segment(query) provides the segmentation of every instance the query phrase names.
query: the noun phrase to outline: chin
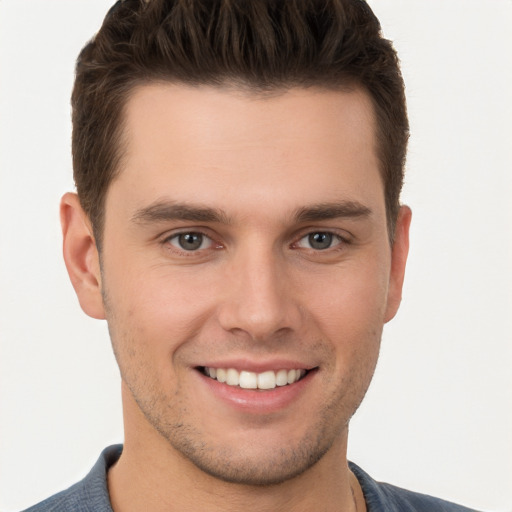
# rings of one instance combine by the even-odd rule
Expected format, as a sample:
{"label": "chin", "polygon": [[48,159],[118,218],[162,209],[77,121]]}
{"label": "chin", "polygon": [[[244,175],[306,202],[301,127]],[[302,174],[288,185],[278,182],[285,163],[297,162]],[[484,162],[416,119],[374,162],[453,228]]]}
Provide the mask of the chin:
{"label": "chin", "polygon": [[279,485],[300,475],[308,470],[320,460],[328,450],[330,446],[319,446],[318,442],[311,440],[304,443],[299,447],[289,447],[256,453],[253,446],[249,452],[240,449],[216,450],[215,454],[207,451],[195,448],[186,452],[182,452],[195,466],[203,472],[219,480],[230,483],[248,486],[264,486]]}
{"label": "chin", "polygon": [[332,428],[333,423],[322,421],[311,425],[308,430],[293,436],[286,432],[279,436],[272,436],[265,428],[261,432],[253,431],[249,435],[246,431],[240,436],[231,436],[223,441],[216,436],[200,433],[182,424],[176,425],[166,433],[161,432],[172,447],[202,472],[224,482],[249,486],[267,486],[281,484],[302,474],[317,464],[342,439],[346,440],[342,432]]}

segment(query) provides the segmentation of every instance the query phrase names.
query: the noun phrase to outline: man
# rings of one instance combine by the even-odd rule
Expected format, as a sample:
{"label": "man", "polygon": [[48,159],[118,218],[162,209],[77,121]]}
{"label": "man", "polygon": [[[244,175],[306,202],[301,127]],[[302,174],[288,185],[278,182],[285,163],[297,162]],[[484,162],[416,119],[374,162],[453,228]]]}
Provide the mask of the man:
{"label": "man", "polygon": [[357,466],[347,462],[348,423],[365,395],[375,368],[383,325],[398,312],[407,255],[411,210],[399,203],[408,130],[402,79],[392,45],[381,37],[379,23],[364,1],[235,2],[124,0],[112,7],[100,31],[79,56],[73,100],[73,159],[78,194],[65,194],[61,206],[66,266],[84,312],[95,318],[106,318],[122,378],[125,444],[107,449],[85,480],[29,510],[159,511],[176,510],[356,511],[469,510],[462,507],[376,482]]}

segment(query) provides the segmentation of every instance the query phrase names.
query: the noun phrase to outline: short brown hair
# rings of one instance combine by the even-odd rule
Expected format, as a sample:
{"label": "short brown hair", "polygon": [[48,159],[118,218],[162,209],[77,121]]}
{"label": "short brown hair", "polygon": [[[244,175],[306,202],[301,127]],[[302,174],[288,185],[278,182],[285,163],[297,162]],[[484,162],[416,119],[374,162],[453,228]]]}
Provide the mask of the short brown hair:
{"label": "short brown hair", "polygon": [[391,43],[382,36],[380,24],[365,0],[120,0],[109,11],[99,32],[83,49],[77,61],[75,84],[72,97],[73,119],[73,155],[74,177],[80,201],[93,226],[97,243],[101,244],[105,196],[109,185],[122,166],[123,109],[131,92],[139,84],[163,80],[184,84],[221,86],[227,84],[243,87],[257,93],[295,87],[322,87],[332,89],[359,86],[366,90],[372,99],[377,121],[377,150],[384,185],[388,228],[391,239],[398,213],[409,130],[403,82],[396,53]]}

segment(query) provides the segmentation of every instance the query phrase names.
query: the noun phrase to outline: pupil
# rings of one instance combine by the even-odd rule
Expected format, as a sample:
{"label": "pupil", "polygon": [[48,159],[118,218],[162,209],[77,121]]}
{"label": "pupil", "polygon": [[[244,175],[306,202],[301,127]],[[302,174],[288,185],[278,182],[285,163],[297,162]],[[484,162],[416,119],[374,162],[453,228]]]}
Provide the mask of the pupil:
{"label": "pupil", "polygon": [[179,236],[179,242],[181,247],[186,250],[193,250],[197,249],[201,246],[202,242],[202,235],[197,233],[187,233]]}
{"label": "pupil", "polygon": [[324,233],[320,232],[321,233],[316,233],[309,235],[309,242],[312,248],[320,250],[326,249],[330,247],[332,242],[332,234],[328,233]]}

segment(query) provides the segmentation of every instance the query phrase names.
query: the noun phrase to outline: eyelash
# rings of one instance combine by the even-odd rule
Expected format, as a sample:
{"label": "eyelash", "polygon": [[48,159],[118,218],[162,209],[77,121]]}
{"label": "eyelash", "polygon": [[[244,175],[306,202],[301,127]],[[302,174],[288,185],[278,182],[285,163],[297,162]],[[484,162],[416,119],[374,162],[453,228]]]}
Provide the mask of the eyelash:
{"label": "eyelash", "polygon": [[310,231],[299,238],[298,241],[293,244],[294,246],[298,246],[303,240],[308,239],[309,244],[311,245],[312,241],[310,237],[317,235],[327,235],[330,239],[331,244],[328,247],[322,249],[318,248],[309,247],[305,249],[312,250],[316,252],[321,252],[333,250],[341,250],[341,247],[337,247],[346,245],[350,243],[347,238],[342,236],[335,232],[327,230],[314,230]]}
{"label": "eyelash", "polygon": [[[180,255],[188,257],[192,257],[211,249],[219,249],[224,248],[222,244],[216,241],[208,234],[200,230],[188,230],[172,234],[164,238],[161,243],[169,250]],[[343,250],[343,248],[351,243],[347,236],[343,236],[336,232],[331,230],[311,230],[302,234],[289,246],[292,248],[305,249],[316,253],[329,252]],[[175,246],[170,242],[184,235],[198,235],[202,237],[201,246],[207,238],[210,242],[210,247],[201,249],[189,250]],[[323,249],[319,249],[300,247],[299,243],[303,240],[314,235],[320,235],[318,234],[332,236],[332,242],[338,242]]]}
{"label": "eyelash", "polygon": [[204,232],[200,230],[189,230],[176,233],[166,237],[161,243],[169,250],[176,253],[187,256],[187,257],[196,256],[200,253],[202,253],[206,250],[213,248],[211,247],[205,248],[201,249],[201,248],[194,250],[188,250],[174,246],[171,242],[172,240],[177,239],[181,236],[186,235],[198,235],[204,238],[202,239],[201,246],[205,241],[205,239],[209,240],[211,246],[212,244],[216,250],[222,248],[222,244],[218,243],[210,236]]}

